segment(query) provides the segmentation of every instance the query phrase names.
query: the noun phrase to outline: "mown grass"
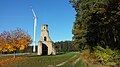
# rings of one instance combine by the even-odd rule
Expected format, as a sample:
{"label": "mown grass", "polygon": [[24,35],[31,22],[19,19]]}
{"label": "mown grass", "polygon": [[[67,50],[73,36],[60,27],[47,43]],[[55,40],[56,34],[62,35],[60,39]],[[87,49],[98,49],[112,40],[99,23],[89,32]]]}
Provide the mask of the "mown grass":
{"label": "mown grass", "polygon": [[[82,62],[80,55],[81,55],[80,53],[76,53],[75,56],[68,60],[69,61],[63,65],[59,67],[85,67],[85,64]],[[78,59],[80,59],[79,61]],[[77,60],[78,60],[78,61]]]}
{"label": "mown grass", "polygon": [[17,64],[16,66],[21,66],[21,64],[24,66],[22,67],[26,66],[27,67],[40,67],[38,66],[43,67],[47,67],[52,65],[53,66],[54,66],[59,63],[60,63],[70,58],[75,54],[73,53],[68,53],[66,54],[53,56],[38,56],[34,57],[34,56],[29,59],[28,58],[26,63],[24,63],[18,64],[20,65]]}
{"label": "mown grass", "polygon": [[[56,65],[61,63],[67,60],[76,55],[76,53],[72,52],[71,53],[67,53],[59,55],[53,56],[40,56],[28,54],[25,55],[17,56],[17,58],[7,58],[9,59],[5,58],[7,59],[2,59],[1,57],[0,62],[0,67],[56,67]],[[72,64],[73,61],[74,63],[75,59],[76,59],[80,56],[78,54],[76,57],[71,59],[72,60],[68,60],[70,61],[60,67],[72,67],[71,63]],[[84,66],[81,60],[80,60],[73,66],[78,67],[84,67]]]}

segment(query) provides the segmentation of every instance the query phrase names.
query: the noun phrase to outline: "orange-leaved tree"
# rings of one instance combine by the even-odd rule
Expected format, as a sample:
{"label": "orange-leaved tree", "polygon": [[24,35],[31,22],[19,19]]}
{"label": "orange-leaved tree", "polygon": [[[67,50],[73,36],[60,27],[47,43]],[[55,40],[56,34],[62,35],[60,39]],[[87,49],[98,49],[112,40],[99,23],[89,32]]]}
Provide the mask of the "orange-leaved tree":
{"label": "orange-leaved tree", "polygon": [[15,51],[15,49],[13,45],[12,47],[12,42],[11,38],[12,40],[11,33],[9,32],[5,31],[1,33],[0,36],[0,52],[8,52]]}
{"label": "orange-leaved tree", "polygon": [[[6,31],[0,34],[0,52],[14,52],[15,54],[16,50],[23,50],[29,46],[30,43],[31,45],[32,41],[32,40],[29,34],[23,31],[23,30],[19,28],[15,29],[17,30],[11,31],[6,32]],[[15,55],[14,56],[15,58]]]}
{"label": "orange-leaved tree", "polygon": [[13,35],[12,36],[12,41],[14,46],[18,49],[23,50],[28,47],[28,45],[32,43],[32,40],[30,36],[22,30],[20,29],[18,29],[12,32]]}

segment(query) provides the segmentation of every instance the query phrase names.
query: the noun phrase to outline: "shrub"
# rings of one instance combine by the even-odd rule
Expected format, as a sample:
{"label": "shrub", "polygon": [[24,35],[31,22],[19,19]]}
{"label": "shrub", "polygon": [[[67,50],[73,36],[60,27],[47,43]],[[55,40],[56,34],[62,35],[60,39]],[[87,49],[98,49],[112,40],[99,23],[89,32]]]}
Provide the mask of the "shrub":
{"label": "shrub", "polygon": [[86,61],[93,63],[95,62],[96,58],[96,56],[89,50],[91,49],[86,49],[82,51],[82,58]]}
{"label": "shrub", "polygon": [[94,46],[94,53],[97,58],[98,58],[99,62],[103,64],[114,65],[118,64],[119,58],[120,60],[120,55],[119,50],[114,50],[110,49],[107,45],[106,48],[104,48],[100,46],[96,46],[95,48]]}

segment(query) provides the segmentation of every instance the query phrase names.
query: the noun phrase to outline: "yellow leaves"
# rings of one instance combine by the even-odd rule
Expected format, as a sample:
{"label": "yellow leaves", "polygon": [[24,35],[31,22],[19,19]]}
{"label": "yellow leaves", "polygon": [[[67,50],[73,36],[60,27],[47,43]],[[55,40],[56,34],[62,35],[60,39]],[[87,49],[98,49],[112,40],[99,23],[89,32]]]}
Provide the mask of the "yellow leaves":
{"label": "yellow leaves", "polygon": [[28,47],[28,45],[32,43],[31,37],[25,32],[24,31],[20,29],[16,29],[16,30],[10,32],[8,31],[9,32],[4,32],[0,34],[0,52],[7,52],[16,51],[18,49],[19,50],[23,50]]}
{"label": "yellow leaves", "polygon": [[2,47],[0,47],[0,53],[2,51]]}
{"label": "yellow leaves", "polygon": [[13,45],[9,44],[10,45],[7,45],[8,50],[11,52],[11,51],[15,51],[16,50]]}
{"label": "yellow leaves", "polygon": [[7,45],[7,48],[10,49],[12,48],[12,45]]}
{"label": "yellow leaves", "polygon": [[19,42],[17,43],[22,44],[24,41],[24,39],[19,39]]}
{"label": "yellow leaves", "polygon": [[27,43],[25,38],[21,38],[16,46],[18,48],[21,50],[24,50],[28,45],[28,43]]}
{"label": "yellow leaves", "polygon": [[25,49],[25,45],[21,45],[20,50],[24,50]]}
{"label": "yellow leaves", "polygon": [[0,42],[0,52],[2,52],[2,48],[3,48],[2,44]]}
{"label": "yellow leaves", "polygon": [[3,52],[7,52],[9,50],[7,48],[3,48],[2,51]]}
{"label": "yellow leaves", "polygon": [[19,48],[20,48],[21,45],[20,44],[16,44],[16,47]]}

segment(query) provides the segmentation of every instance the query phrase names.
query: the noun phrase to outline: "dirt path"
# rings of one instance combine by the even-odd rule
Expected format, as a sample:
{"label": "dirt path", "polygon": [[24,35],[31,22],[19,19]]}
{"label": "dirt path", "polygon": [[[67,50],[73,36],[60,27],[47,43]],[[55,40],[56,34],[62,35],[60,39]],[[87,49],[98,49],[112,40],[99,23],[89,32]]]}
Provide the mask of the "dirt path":
{"label": "dirt path", "polygon": [[75,54],[73,57],[61,63],[56,65],[58,67],[63,65],[73,58],[77,56]]}
{"label": "dirt path", "polygon": [[80,59],[80,57],[76,59],[72,64],[74,66]]}

